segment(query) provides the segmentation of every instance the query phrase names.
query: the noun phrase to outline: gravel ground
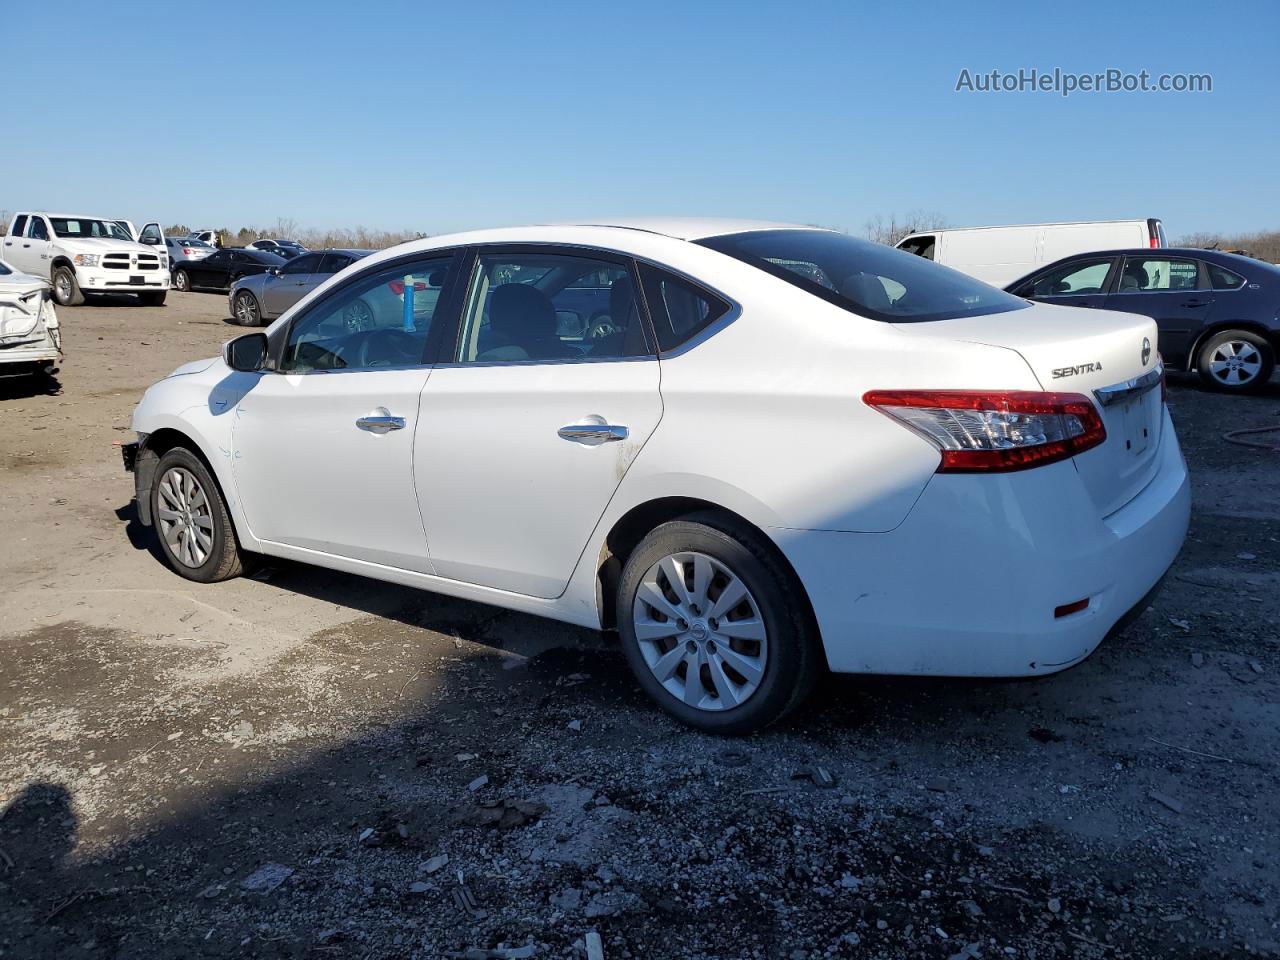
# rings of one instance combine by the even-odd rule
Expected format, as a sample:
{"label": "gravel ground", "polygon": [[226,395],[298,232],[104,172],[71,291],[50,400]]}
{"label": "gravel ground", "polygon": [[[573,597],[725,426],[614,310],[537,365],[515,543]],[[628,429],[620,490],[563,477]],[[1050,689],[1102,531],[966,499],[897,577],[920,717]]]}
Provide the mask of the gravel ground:
{"label": "gravel ground", "polygon": [[830,678],[809,706],[774,730],[735,742],[695,734],[666,719],[640,695],[609,638],[507,612],[299,565],[275,564],[253,578],[201,587],[166,572],[135,519],[131,483],[112,444],[128,438],[128,414],[145,386],[183,361],[212,353],[230,334],[222,296],[172,294],[164,309],[121,303],[62,310],[68,358],[55,384],[0,382],[0,473],[3,477],[0,618],[0,957],[283,958],[587,957],[628,958],[1053,958],[1280,956],[1277,791],[1280,786],[1280,453],[1228,445],[1223,430],[1280,423],[1280,383],[1260,397],[1220,397],[1181,377],[1169,399],[1196,485],[1191,537],[1154,607],[1079,667],[1049,679],[1003,682]]}

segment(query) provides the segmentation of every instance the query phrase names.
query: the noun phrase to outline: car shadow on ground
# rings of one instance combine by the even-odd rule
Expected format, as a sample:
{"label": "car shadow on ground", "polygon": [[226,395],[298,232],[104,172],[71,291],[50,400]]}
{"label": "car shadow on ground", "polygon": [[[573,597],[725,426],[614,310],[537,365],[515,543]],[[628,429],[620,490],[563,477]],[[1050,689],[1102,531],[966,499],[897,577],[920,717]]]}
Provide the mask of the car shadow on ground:
{"label": "car shadow on ground", "polygon": [[56,373],[48,374],[42,372],[19,375],[0,376],[0,401],[19,400],[42,396],[56,396],[62,393],[62,385]]}

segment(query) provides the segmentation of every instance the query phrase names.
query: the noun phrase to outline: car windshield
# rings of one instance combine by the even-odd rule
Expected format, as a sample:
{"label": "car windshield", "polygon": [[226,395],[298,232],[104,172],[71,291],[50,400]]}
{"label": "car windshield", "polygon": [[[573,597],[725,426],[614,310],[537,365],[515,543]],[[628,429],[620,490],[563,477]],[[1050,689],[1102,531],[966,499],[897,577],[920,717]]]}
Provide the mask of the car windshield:
{"label": "car windshield", "polygon": [[830,231],[787,229],[734,234],[704,239],[698,243],[752,265],[851,312],[885,322],[925,322],[1010,311],[1029,307],[1024,301],[966,275],[896,249]]}
{"label": "car windshield", "polygon": [[93,219],[58,217],[50,217],[53,232],[60,238],[99,238],[129,241],[133,240],[127,230],[118,223]]}

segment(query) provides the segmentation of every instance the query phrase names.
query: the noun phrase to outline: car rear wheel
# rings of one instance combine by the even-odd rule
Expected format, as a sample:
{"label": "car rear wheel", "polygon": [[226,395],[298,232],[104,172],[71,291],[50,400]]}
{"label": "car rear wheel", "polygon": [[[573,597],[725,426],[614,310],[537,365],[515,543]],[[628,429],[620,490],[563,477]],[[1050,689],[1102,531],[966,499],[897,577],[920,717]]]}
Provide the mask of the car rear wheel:
{"label": "car rear wheel", "polygon": [[1274,350],[1264,338],[1248,331],[1228,330],[1212,336],[1201,349],[1197,363],[1198,372],[1205,382],[1216,389],[1231,392],[1246,392],[1265,385],[1274,372],[1276,359]]}
{"label": "car rear wheel", "polygon": [[173,279],[173,288],[180,292],[188,292],[191,288],[190,277],[186,270],[180,269],[174,272]]}
{"label": "car rear wheel", "polygon": [[154,484],[151,491],[151,513],[162,551],[170,565],[177,573],[191,580],[207,583],[230,579],[243,573],[242,558],[227,509],[216,484],[202,461],[186,448],[175,447],[163,454],[156,467]]}
{"label": "car rear wheel", "polygon": [[58,305],[65,306],[78,306],[84,303],[85,299],[74,273],[69,267],[61,266],[54,270],[52,281],[54,297]]}
{"label": "car rear wheel", "polygon": [[234,317],[241,326],[258,326],[261,322],[261,312],[255,296],[247,291],[241,291],[236,296],[234,303]]}
{"label": "car rear wheel", "polygon": [[751,531],[712,515],[699,514],[660,525],[635,548],[625,565],[618,588],[617,620],[624,653],[642,688],[668,712],[688,725],[710,732],[732,735],[751,733],[785,716],[810,692],[820,669],[818,640],[799,584],[773,548]]}

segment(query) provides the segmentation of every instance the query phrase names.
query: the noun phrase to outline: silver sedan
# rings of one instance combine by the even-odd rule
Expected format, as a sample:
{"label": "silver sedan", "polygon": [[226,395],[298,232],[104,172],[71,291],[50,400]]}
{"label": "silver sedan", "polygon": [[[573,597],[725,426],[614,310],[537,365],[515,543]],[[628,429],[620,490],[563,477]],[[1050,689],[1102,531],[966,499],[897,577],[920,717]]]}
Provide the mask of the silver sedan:
{"label": "silver sedan", "polygon": [[241,326],[258,326],[279,316],[332,275],[367,255],[372,251],[353,249],[329,249],[318,251],[310,251],[264,273],[241,278],[232,287],[229,296],[230,313]]}

